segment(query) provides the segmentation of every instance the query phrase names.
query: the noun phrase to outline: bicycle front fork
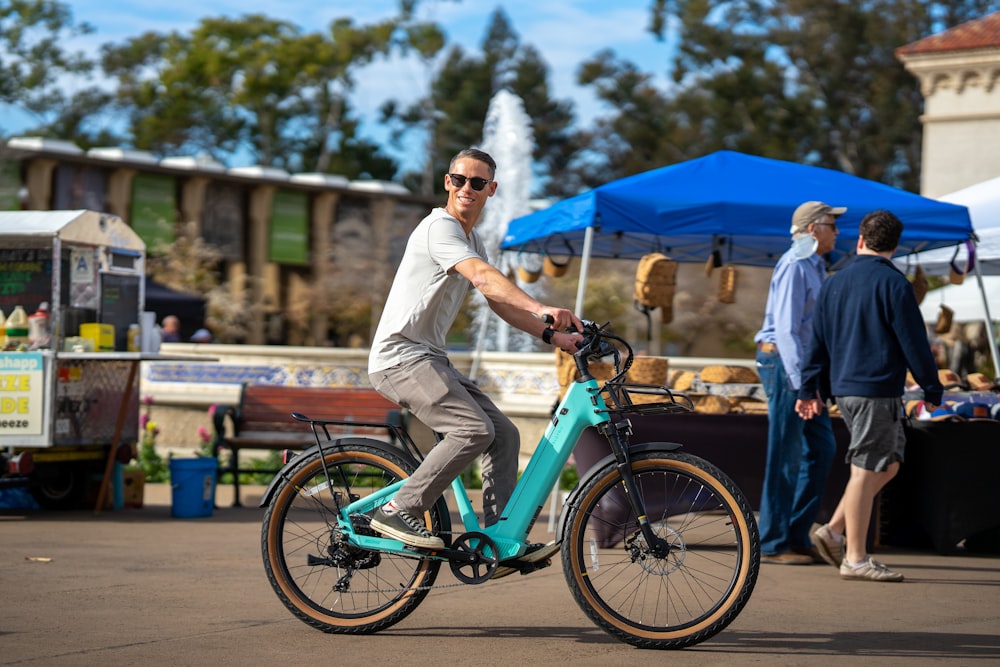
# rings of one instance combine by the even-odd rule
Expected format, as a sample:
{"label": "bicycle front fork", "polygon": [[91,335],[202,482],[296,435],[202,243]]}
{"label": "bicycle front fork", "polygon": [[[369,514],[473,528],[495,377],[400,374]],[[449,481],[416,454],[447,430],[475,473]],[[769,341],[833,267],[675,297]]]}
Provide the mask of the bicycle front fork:
{"label": "bicycle front fork", "polygon": [[624,491],[629,504],[637,519],[640,531],[652,555],[659,557],[667,556],[671,548],[668,542],[655,534],[649,522],[645,507],[645,503],[632,470],[632,465],[629,447],[629,440],[632,434],[631,422],[627,419],[623,419],[617,423],[609,422],[598,427],[599,431],[607,438],[616,459],[616,468],[621,478]]}

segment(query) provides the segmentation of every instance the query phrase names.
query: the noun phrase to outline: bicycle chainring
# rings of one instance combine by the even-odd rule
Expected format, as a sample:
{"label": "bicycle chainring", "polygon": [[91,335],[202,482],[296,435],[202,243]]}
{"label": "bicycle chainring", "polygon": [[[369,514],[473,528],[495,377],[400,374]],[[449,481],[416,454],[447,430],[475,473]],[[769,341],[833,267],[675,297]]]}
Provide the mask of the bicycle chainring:
{"label": "bicycle chainring", "polygon": [[472,557],[470,561],[463,561],[451,560],[450,565],[453,575],[460,581],[467,584],[479,584],[489,580],[495,572],[499,561],[498,556],[499,552],[497,546],[490,537],[483,533],[477,532],[469,532],[461,535],[455,539],[452,545],[452,549],[469,553]]}

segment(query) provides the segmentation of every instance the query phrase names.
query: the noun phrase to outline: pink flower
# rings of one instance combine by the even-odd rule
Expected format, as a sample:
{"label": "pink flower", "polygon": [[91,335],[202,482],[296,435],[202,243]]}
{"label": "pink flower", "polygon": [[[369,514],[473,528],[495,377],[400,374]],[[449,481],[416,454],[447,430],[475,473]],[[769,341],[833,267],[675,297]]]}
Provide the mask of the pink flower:
{"label": "pink flower", "polygon": [[211,438],[209,431],[203,426],[198,426],[197,432],[203,443],[204,442],[208,442]]}
{"label": "pink flower", "polygon": [[140,414],[140,429],[145,430],[148,422],[149,422],[150,417],[148,413]]}
{"label": "pink flower", "polygon": [[153,404],[154,400],[152,396],[148,395],[143,397],[142,402],[146,405],[148,406]]}

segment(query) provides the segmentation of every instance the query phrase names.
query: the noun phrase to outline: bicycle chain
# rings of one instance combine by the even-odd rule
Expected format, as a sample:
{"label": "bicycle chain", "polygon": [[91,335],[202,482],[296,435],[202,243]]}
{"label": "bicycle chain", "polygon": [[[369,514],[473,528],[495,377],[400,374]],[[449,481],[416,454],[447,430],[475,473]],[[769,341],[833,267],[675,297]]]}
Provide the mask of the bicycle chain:
{"label": "bicycle chain", "polygon": [[[385,594],[415,592],[429,591],[435,589],[445,589],[472,585],[461,582],[450,584],[439,584],[406,588],[380,589],[369,589],[357,590],[351,589],[350,593],[367,594],[374,593]],[[438,535],[450,535],[452,536],[464,534],[464,532],[460,533],[456,531],[450,531],[448,532],[439,532]],[[442,562],[447,563],[450,561],[443,561]]]}

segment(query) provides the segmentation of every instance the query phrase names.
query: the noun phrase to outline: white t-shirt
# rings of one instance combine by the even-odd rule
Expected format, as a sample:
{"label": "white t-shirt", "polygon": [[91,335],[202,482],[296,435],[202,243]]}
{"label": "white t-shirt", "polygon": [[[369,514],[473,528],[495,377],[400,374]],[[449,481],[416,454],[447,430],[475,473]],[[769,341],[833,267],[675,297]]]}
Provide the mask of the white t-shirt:
{"label": "white t-shirt", "polygon": [[454,269],[455,265],[464,260],[475,257],[488,261],[486,250],[475,229],[467,237],[460,223],[443,208],[436,208],[418,224],[409,238],[403,257],[389,293],[370,351],[368,372],[376,372],[428,354],[446,356],[446,336],[457,316],[472,284]]}

